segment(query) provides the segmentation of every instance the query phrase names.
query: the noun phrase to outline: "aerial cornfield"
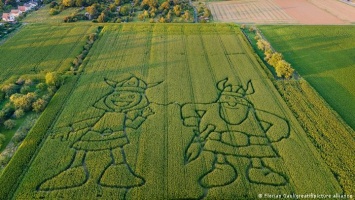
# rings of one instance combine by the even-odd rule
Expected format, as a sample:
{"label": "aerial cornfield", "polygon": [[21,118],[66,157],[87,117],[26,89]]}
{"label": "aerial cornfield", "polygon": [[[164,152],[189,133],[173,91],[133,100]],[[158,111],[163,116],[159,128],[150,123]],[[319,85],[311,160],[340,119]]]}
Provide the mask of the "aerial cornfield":
{"label": "aerial cornfield", "polygon": [[261,26],[260,28],[276,50],[284,53],[285,58],[291,62],[300,75],[304,77],[339,114],[354,130],[355,127],[354,114],[355,104],[355,82],[352,75],[355,73],[354,55],[355,51],[354,46],[355,26]]}
{"label": "aerial cornfield", "polygon": [[126,24],[122,25],[105,25],[94,45],[85,59],[76,76],[71,76],[57,93],[4,172],[1,180],[4,185],[0,190],[3,198],[26,199],[40,198],[91,199],[97,198],[110,199],[158,199],[201,198],[212,199],[256,198],[266,194],[304,194],[308,193],[325,194],[340,194],[342,189],[329,168],[322,159],[293,115],[261,68],[237,26],[224,24],[195,25]]}
{"label": "aerial cornfield", "polygon": [[18,79],[21,75],[34,76],[52,71],[62,72],[67,71],[70,67],[74,57],[80,53],[89,33],[93,33],[96,28],[90,25],[75,26],[59,25],[55,26],[45,25],[33,25],[29,24],[24,26],[20,32],[12,37],[9,41],[0,46],[1,57],[0,58],[0,71],[1,69],[0,79],[1,83],[10,79]]}

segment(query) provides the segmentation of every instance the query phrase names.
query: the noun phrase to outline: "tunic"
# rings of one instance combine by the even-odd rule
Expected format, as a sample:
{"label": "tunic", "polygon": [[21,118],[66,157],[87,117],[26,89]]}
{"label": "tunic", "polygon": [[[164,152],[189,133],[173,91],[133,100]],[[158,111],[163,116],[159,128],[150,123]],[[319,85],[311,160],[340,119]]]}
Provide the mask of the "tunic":
{"label": "tunic", "polygon": [[78,150],[95,151],[101,150],[112,149],[123,146],[129,143],[126,133],[125,134],[126,128],[125,124],[126,118],[126,114],[124,113],[111,112],[107,112],[95,123],[93,127],[84,134],[78,141],[73,144],[73,148]]}
{"label": "tunic", "polygon": [[[241,123],[237,125],[230,124],[220,116],[220,108],[218,103],[211,106],[202,117],[199,126],[200,131],[206,129],[208,125],[212,125],[216,127],[214,131],[210,133],[205,143],[204,150],[212,152],[221,154],[238,156],[243,157],[260,157],[277,157],[278,155],[276,151],[272,146],[272,144],[266,134],[266,131],[258,120],[254,113],[249,110],[246,119]],[[234,114],[238,114],[237,112]]]}

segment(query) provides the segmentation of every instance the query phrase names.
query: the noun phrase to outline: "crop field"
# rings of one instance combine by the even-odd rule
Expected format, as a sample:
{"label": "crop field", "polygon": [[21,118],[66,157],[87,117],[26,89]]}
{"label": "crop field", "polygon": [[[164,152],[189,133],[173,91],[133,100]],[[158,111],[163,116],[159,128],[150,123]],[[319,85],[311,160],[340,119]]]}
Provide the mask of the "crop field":
{"label": "crop field", "polygon": [[81,51],[87,39],[88,34],[95,31],[95,27],[90,25],[71,26],[63,25],[53,26],[36,24],[38,25],[26,25],[15,35],[6,42],[0,46],[1,57],[0,58],[0,84],[7,80],[16,79],[22,75],[34,75],[52,71],[63,72],[69,69],[73,60]]}
{"label": "crop field", "polygon": [[[56,199],[60,198],[71,199],[177,199],[181,198],[216,199],[257,198],[259,194],[306,194],[340,194],[343,190],[291,112],[261,68],[237,26],[225,24],[190,25],[176,24],[172,25],[156,24],[123,24],[119,25],[105,25],[85,60],[77,78],[66,84],[58,92],[60,96],[66,88],[75,88],[62,106],[54,106],[58,111],[53,123],[41,126],[48,127],[28,167],[23,162],[20,166],[21,154],[14,158],[3,174],[10,173],[12,168],[23,168],[24,172],[11,177],[20,177],[15,185],[7,189],[1,188],[0,193],[4,198],[25,199],[39,198]],[[29,148],[37,138],[33,131],[29,136],[32,140],[25,140],[22,148]],[[43,116],[38,123],[47,121]],[[50,111],[51,105],[45,110]]]}
{"label": "crop field", "polygon": [[50,9],[49,5],[45,5],[44,7],[34,12],[30,13],[24,18],[23,22],[28,23],[47,23],[58,24],[63,23],[64,18],[69,15],[78,10],[78,8],[68,8],[56,15],[49,15]]}
{"label": "crop field", "polygon": [[276,50],[283,53],[285,57],[293,66],[323,97],[354,130],[355,128],[355,82],[353,74],[355,73],[355,62],[354,58],[355,50],[355,27],[351,26],[264,26],[259,27]]}
{"label": "crop field", "polygon": [[219,21],[226,22],[251,23],[284,23],[294,23],[298,22],[289,15],[280,7],[272,0],[250,1],[240,0],[242,1],[232,1],[212,2],[207,5],[211,10],[215,21]]}
{"label": "crop field", "polygon": [[312,25],[319,24],[350,24],[355,23],[355,7],[336,0],[257,0],[235,0],[231,1],[225,1],[209,2],[208,5],[212,12],[213,17],[215,21],[226,22],[246,23],[267,24],[308,24]]}

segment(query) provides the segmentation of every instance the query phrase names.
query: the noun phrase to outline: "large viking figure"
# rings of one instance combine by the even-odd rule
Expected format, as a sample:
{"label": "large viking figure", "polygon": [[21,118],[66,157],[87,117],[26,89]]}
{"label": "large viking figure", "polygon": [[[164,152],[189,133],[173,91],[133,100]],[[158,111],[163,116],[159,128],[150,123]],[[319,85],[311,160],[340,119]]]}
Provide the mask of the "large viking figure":
{"label": "large viking figure", "polygon": [[[131,132],[139,128],[148,117],[154,113],[149,106],[150,103],[145,94],[145,90],[160,83],[148,84],[134,76],[132,76],[120,82],[105,79],[106,83],[112,88],[112,91],[95,103],[94,107],[105,111],[103,115],[94,119],[85,120],[72,124],[68,127],[58,128],[53,136],[56,138],[60,137],[64,140],[72,141],[70,147],[75,150],[75,154],[69,168],[49,179],[45,181],[39,186],[39,190],[46,191],[65,189],[82,186],[90,179],[90,175],[87,164],[85,159],[88,152],[99,151],[108,151],[112,160],[107,168],[96,170],[102,170],[102,175],[98,181],[98,185],[105,187],[122,188],[130,189],[130,188],[142,186],[145,182],[144,178],[135,172],[127,161],[124,146],[130,143],[130,139],[127,133]],[[97,196],[101,195],[99,191]]]}
{"label": "large viking figure", "polygon": [[260,110],[254,108],[253,104],[246,97],[254,93],[254,89],[251,81],[248,82],[246,86],[228,84],[228,79],[224,79],[217,84],[219,95],[218,99],[212,103],[193,103],[183,105],[181,109],[184,126],[195,127],[195,134],[187,148],[185,154],[185,160],[186,164],[192,162],[198,158],[203,152],[213,154],[214,159],[211,168],[206,173],[202,174],[199,183],[204,188],[209,188],[223,186],[233,183],[237,178],[239,173],[235,166],[228,160],[228,156],[245,158],[249,160],[249,164],[246,170],[246,178],[252,183],[280,186],[287,184],[287,179],[285,175],[272,169],[266,165],[263,159],[268,158],[279,158],[277,151],[273,148],[273,143],[278,142],[289,136],[289,124],[285,119],[268,112]]}

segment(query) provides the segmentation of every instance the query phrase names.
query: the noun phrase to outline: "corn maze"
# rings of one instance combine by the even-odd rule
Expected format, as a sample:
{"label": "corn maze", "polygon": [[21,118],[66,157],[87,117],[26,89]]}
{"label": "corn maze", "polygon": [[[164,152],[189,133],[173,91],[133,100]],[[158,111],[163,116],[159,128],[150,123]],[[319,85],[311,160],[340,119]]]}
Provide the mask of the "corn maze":
{"label": "corn maze", "polygon": [[342,193],[341,188],[328,167],[323,161],[292,114],[260,67],[251,50],[237,26],[225,24],[210,24],[206,25],[180,24],[169,25],[159,24],[125,24],[121,25],[105,25],[97,40],[84,61],[82,70],[72,92],[52,126],[48,129],[43,140],[28,167],[18,181],[18,186],[8,194],[15,199],[31,199],[35,198],[54,199],[195,199],[216,199],[257,198],[257,194],[272,193],[278,194],[307,193]]}

